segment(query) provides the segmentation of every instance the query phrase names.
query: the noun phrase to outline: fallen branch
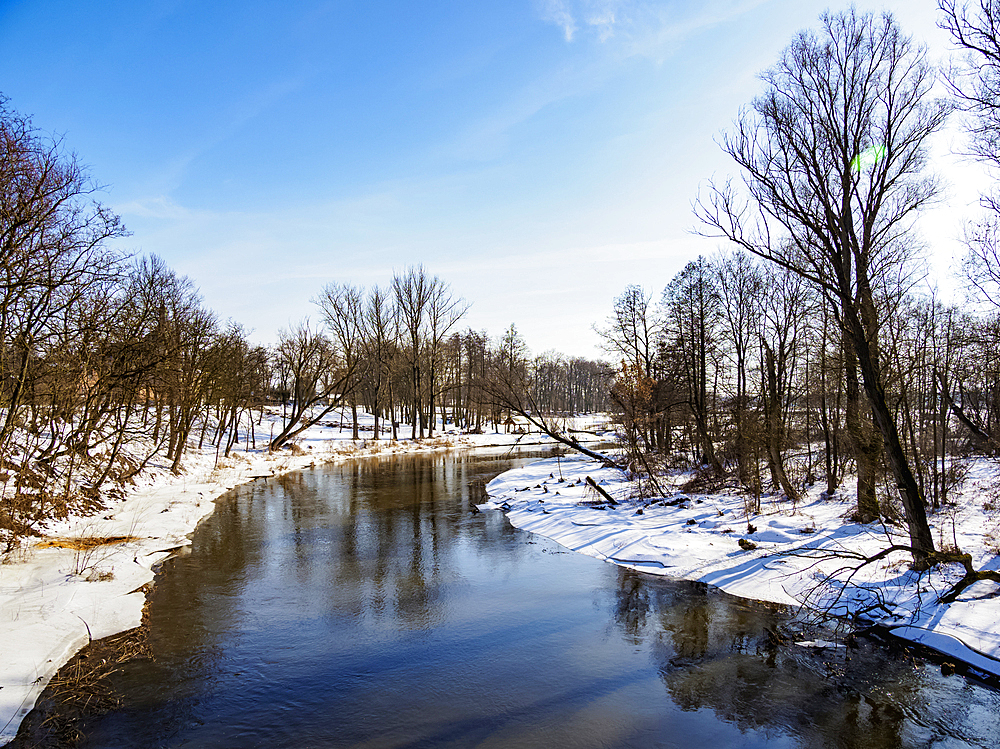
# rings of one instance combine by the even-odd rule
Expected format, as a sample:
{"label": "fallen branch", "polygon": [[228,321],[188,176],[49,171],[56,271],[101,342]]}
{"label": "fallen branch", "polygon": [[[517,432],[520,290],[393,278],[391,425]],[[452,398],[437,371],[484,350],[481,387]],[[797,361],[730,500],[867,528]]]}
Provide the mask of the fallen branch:
{"label": "fallen branch", "polygon": [[1000,583],[1000,572],[989,570],[977,570],[973,568],[971,555],[957,551],[952,552],[936,552],[929,558],[934,559],[934,563],[961,563],[965,570],[965,575],[946,593],[938,598],[938,602],[947,604],[954,602],[963,591],[976,582],[986,580]]}
{"label": "fallen branch", "polygon": [[[847,549],[833,550],[809,547],[787,552],[781,555],[811,558],[816,560],[816,564],[827,559],[846,559],[858,561],[856,565],[847,564],[826,575],[817,587],[837,578],[840,574],[850,571],[849,575],[841,583],[841,588],[832,601],[826,604],[822,609],[829,611],[839,603],[853,578],[865,567],[885,558],[893,552],[914,552],[910,545],[893,544],[872,555],[867,555]],[[965,575],[945,593],[938,598],[937,602],[943,604],[953,603],[963,591],[976,582],[987,580],[1000,583],[1000,572],[991,570],[978,570],[973,567],[971,554],[956,551],[937,551],[927,554],[914,569],[923,572],[942,564],[956,563],[962,565],[965,571]]]}
{"label": "fallen branch", "polygon": [[542,410],[536,402],[531,393],[531,385],[525,380],[520,379],[512,373],[499,370],[493,379],[487,377],[482,380],[481,386],[496,399],[498,403],[512,413],[520,416],[550,438],[609,467],[618,467],[614,459],[609,456],[587,448],[568,434],[568,430],[561,429],[554,423],[550,423],[542,414]]}
{"label": "fallen branch", "polygon": [[604,489],[595,482],[590,476],[586,476],[585,482],[588,486],[606,499],[611,506],[617,506],[617,501]]}
{"label": "fallen branch", "polygon": [[[903,552],[912,553],[912,547],[908,545],[893,544],[872,555],[867,555],[847,549],[832,550],[814,547],[807,547],[781,553],[780,556],[790,556],[816,559],[814,563],[797,572],[798,575],[828,559],[844,559],[856,561],[856,565],[846,564],[823,577],[806,595],[806,600],[817,591],[835,579],[841,584],[833,600],[815,608],[821,615],[827,615],[839,604],[853,579],[864,568],[887,557],[894,552]],[[850,572],[845,579],[839,581],[838,576],[846,572]],[[804,605],[807,609],[813,607]]]}

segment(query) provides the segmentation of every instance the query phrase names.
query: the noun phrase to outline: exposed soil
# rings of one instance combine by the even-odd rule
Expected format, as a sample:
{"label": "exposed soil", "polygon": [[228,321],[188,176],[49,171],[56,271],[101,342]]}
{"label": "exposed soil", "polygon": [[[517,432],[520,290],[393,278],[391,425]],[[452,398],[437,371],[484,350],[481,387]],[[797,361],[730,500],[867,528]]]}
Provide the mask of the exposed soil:
{"label": "exposed soil", "polygon": [[144,608],[142,624],[138,627],[92,642],[83,648],[58,670],[38,699],[35,706],[22,722],[14,740],[5,745],[4,749],[52,749],[77,746],[84,737],[79,727],[83,718],[99,715],[121,707],[121,700],[115,694],[111,686],[111,677],[121,669],[125,663],[153,657],[148,646],[148,619]]}

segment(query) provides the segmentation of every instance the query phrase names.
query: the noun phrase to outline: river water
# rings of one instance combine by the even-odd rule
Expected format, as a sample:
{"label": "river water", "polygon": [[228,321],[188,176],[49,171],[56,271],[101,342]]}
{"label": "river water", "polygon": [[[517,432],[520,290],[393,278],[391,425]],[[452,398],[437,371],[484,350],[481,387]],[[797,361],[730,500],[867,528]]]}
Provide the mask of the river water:
{"label": "river water", "polygon": [[133,662],[115,681],[126,706],[84,724],[88,747],[681,747],[1000,747],[1000,700],[995,692],[878,646],[819,651],[796,646],[782,636],[795,626],[787,612],[691,584],[666,581],[623,570],[512,528],[499,512],[472,513],[480,482],[527,460],[500,452],[376,458],[322,467],[239,488],[219,500],[217,511],[197,529],[190,552],[164,563],[149,600],[150,643],[155,659]]}

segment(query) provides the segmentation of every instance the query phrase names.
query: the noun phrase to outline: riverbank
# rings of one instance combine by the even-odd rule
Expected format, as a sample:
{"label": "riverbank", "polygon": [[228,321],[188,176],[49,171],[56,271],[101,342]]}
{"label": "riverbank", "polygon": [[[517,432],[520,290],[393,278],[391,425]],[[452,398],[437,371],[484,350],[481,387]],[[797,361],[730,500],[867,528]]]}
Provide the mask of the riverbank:
{"label": "riverbank", "polygon": [[[641,572],[703,582],[742,597],[784,604],[879,625],[892,635],[929,648],[966,665],[972,675],[993,680],[1000,675],[1000,599],[997,584],[983,580],[969,587],[951,605],[937,602],[963,575],[960,565],[945,565],[921,574],[910,569],[908,554],[896,553],[860,567],[857,556],[870,557],[894,542],[907,543],[902,528],[851,523],[854,501],[849,494],[826,500],[815,486],[797,507],[773,497],[763,497],[761,513],[747,517],[743,496],[735,494],[675,494],[656,500],[630,498],[631,486],[622,473],[585,458],[546,459],[500,475],[486,487],[491,499],[482,508],[502,509],[513,526],[553,539],[569,549]],[[982,460],[972,465],[961,491],[953,495],[954,506],[929,517],[938,548],[954,546],[970,554],[976,568],[1000,570],[1000,472],[994,463]],[[617,502],[613,506],[585,482],[588,475]]]}
{"label": "riverbank", "polygon": [[241,446],[226,458],[219,457],[214,447],[186,452],[181,475],[172,475],[165,462],[154,462],[122,499],[109,501],[99,514],[45,524],[42,538],[27,540],[20,549],[2,559],[0,566],[0,746],[10,741],[53,674],[88,642],[139,626],[145,595],[159,562],[190,544],[190,535],[198,523],[215,509],[215,500],[235,486],[251,481],[266,481],[285,473],[338,460],[392,453],[548,443],[548,438],[537,434],[463,434],[451,429],[427,440],[351,440],[351,428],[337,419],[322,422],[303,433],[292,448],[269,454],[265,448],[274,423],[280,423],[280,414],[270,414],[256,426],[256,450]]}

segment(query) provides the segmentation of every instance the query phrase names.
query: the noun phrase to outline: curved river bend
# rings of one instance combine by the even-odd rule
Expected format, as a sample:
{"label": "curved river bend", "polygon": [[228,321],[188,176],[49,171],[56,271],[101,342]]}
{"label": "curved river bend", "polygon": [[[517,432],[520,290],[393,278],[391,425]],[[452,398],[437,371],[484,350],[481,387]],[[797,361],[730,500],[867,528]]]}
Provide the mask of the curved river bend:
{"label": "curved river bend", "polygon": [[84,724],[88,747],[686,747],[1000,747],[1000,700],[997,693],[880,648],[817,651],[782,643],[772,633],[789,626],[786,613],[698,586],[645,577],[563,549],[542,538],[513,529],[500,513],[470,513],[479,496],[473,485],[528,459],[481,452],[368,459],[310,470],[236,489],[218,501],[217,511],[197,529],[190,553],[170,560],[161,568],[149,602],[151,661],[133,661],[115,682],[126,707]]}

